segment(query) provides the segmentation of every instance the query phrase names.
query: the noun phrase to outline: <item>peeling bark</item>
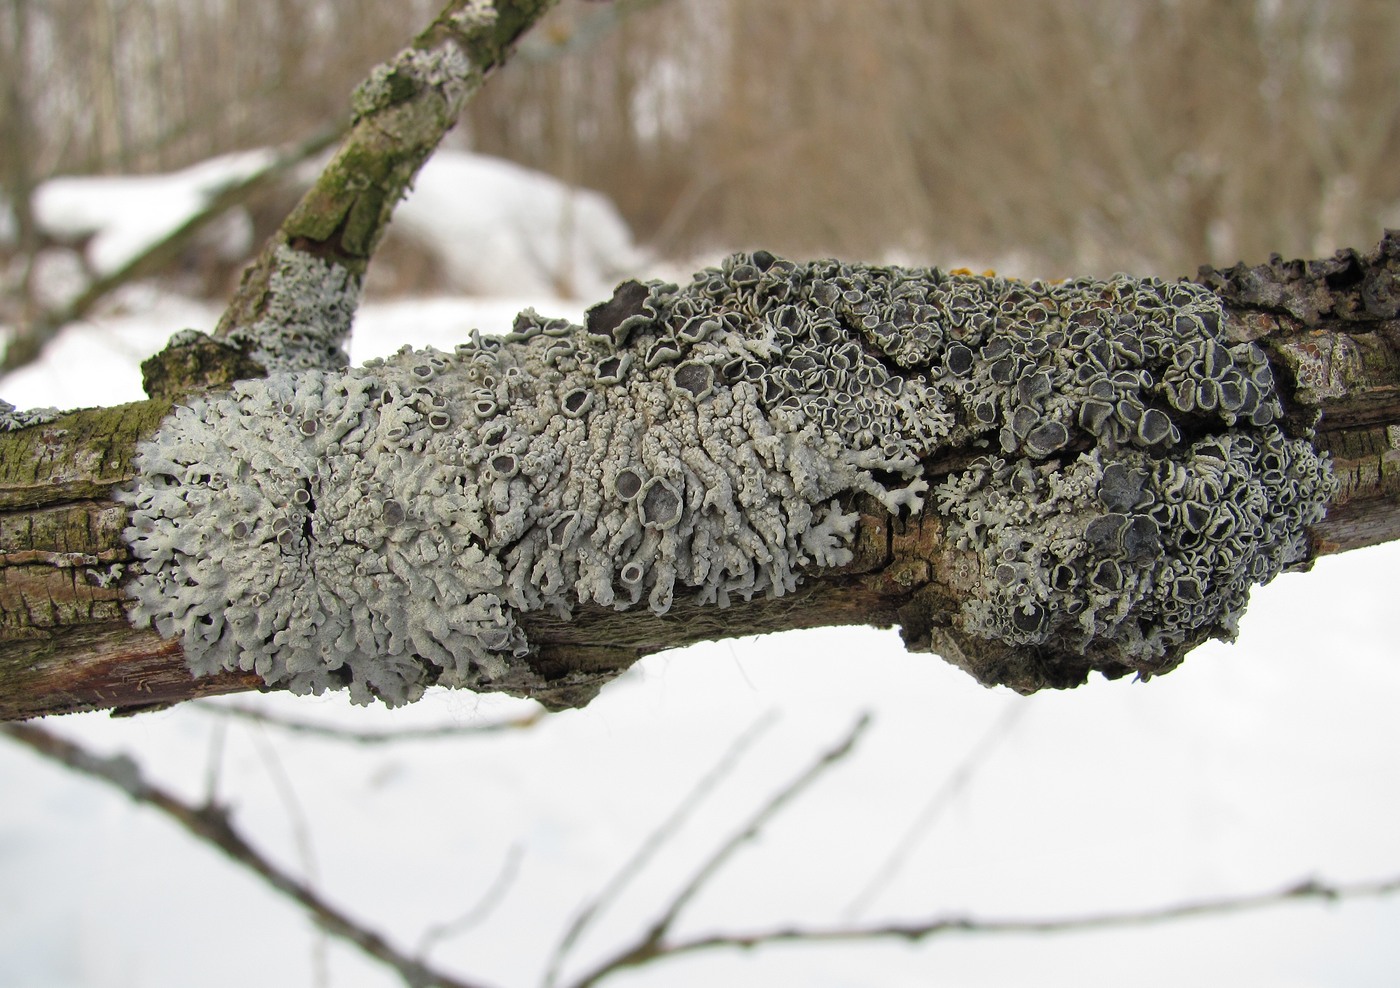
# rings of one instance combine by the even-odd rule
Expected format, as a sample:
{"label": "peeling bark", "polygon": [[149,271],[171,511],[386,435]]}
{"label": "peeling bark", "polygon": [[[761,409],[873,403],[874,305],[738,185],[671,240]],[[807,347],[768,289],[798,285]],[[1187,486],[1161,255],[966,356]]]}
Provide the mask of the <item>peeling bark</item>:
{"label": "peeling bark", "polygon": [[1197,280],[1218,292],[1234,316],[1230,330],[1236,338],[1254,340],[1263,345],[1292,393],[1296,417],[1316,419],[1317,447],[1329,453],[1342,486],[1324,521],[1313,529],[1319,555],[1400,539],[1400,232],[1390,230],[1370,253],[1342,249],[1331,259],[1286,261],[1275,255],[1268,263],[1251,267],[1239,264],[1229,270],[1202,269]]}

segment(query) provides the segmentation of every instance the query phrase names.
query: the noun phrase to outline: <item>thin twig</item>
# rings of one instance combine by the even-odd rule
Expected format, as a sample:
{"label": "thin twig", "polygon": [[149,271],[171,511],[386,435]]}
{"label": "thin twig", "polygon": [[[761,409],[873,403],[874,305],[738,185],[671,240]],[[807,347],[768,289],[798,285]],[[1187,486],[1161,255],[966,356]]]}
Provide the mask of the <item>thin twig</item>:
{"label": "thin twig", "polygon": [[551,957],[543,984],[547,988],[553,988],[567,956],[593,921],[615,902],[628,885],[640,874],[660,850],[683,826],[717,786],[730,775],[741,758],[757,739],[776,722],[776,713],[770,710],[739,735],[717,763],[692,788],[664,821],[646,838],[632,855],[593,898],[582,906],[558,942]]}
{"label": "thin twig", "polygon": [[88,777],[115,787],[138,803],[155,808],[201,840],[219,849],[231,860],[262,878],[269,887],[296,902],[329,934],[354,945],[366,955],[393,969],[410,988],[481,988],[481,984],[444,975],[400,951],[379,934],[340,911],[257,851],[236,831],[225,808],[214,804],[196,808],[144,778],[139,765],[127,755],[102,757],[47,730],[29,724],[11,723],[0,725],[1,732],[33,750]]}
{"label": "thin twig", "polygon": [[425,962],[429,951],[443,940],[463,934],[486,919],[502,901],[518,875],[520,863],[523,857],[523,849],[518,843],[510,847],[497,874],[490,885],[470,908],[456,919],[429,927],[421,937],[415,954],[420,962]]}
{"label": "thin twig", "polygon": [[1335,902],[1400,895],[1400,874],[1390,877],[1351,883],[1329,883],[1310,878],[1275,890],[1146,909],[1056,918],[985,920],[968,917],[951,916],[916,922],[825,928],[790,928],[754,933],[718,934],[670,943],[663,948],[659,956],[671,957],[717,948],[750,948],[780,943],[860,942],[891,940],[918,942],[938,935],[960,934],[984,936],[1049,934],[1091,932],[1161,924],[1195,918],[1230,915],[1268,908],[1292,902],[1313,900]]}
{"label": "thin twig", "polygon": [[222,773],[224,752],[226,743],[227,725],[221,722],[214,725],[214,729],[211,733],[209,748],[206,761],[205,782],[205,804],[213,804],[218,802],[218,795]]}
{"label": "thin twig", "polygon": [[[272,784],[286,812],[301,861],[306,888],[314,891],[321,881],[310,830],[304,809],[284,765],[260,727],[252,733],[252,740]],[[314,985],[326,986],[329,976],[327,961],[327,934],[323,929],[318,931],[313,947]]]}
{"label": "thin twig", "polygon": [[823,754],[799,775],[769,798],[749,819],[745,825],[721,844],[673,898],[656,922],[633,944],[573,983],[573,988],[587,988],[622,969],[635,967],[671,954],[673,946],[665,943],[666,936],[685,907],[716,875],[740,847],[757,836],[772,818],[828,771],[852,752],[858,739],[872,721],[869,713],[863,713],[838,743]]}
{"label": "thin twig", "polygon": [[897,873],[932,825],[966,787],[995,747],[1010,734],[1016,723],[1031,707],[1027,704],[1013,701],[938,787],[866,885],[847,907],[842,917],[847,921],[856,919]]}
{"label": "thin twig", "polygon": [[59,309],[38,314],[24,334],[11,342],[0,361],[0,370],[10,372],[35,360],[45,344],[65,326],[84,318],[108,295],[130,282],[157,274],[169,265],[200,231],[230,210],[242,204],[273,181],[331,146],[345,133],[346,123],[342,122],[327,128],[298,144],[283,150],[263,168],[218,190],[203,207],[186,219],[181,225],[128,260],[117,269],[102,275],[87,285],[79,295]]}
{"label": "thin twig", "polygon": [[373,745],[404,741],[439,740],[527,729],[539,723],[546,715],[542,709],[511,719],[475,725],[438,725],[401,728],[383,731],[355,729],[300,720],[266,712],[247,705],[196,702],[189,705],[203,713],[225,718],[243,720],[290,732],[357,744]]}
{"label": "thin twig", "polygon": [[800,775],[769,799],[750,819],[745,826],[718,848],[674,898],[669,906],[648,933],[648,940],[658,943],[670,930],[684,908],[743,845],[756,837],[772,818],[834,766],[849,755],[862,734],[872,721],[869,712],[860,715],[845,736],[834,746],[823,754]]}

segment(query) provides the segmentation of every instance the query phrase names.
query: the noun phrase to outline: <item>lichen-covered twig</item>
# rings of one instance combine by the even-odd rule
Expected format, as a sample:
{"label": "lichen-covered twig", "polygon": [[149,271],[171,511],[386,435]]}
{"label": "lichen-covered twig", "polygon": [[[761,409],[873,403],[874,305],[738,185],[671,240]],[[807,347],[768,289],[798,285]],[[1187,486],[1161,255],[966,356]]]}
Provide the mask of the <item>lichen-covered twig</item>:
{"label": "lichen-covered twig", "polygon": [[473,337],[449,353],[408,351],[345,373],[281,374],[180,406],[139,454],[127,539],[140,563],[126,587],[163,636],[179,635],[194,672],[256,671],[268,685],[304,692],[346,687],[356,701],[412,702],[432,683],[549,697],[520,615],[539,610],[567,618],[580,605],[668,614],[679,599],[724,610],[742,598],[791,596],[809,574],[855,565],[860,499],[891,522],[909,515],[939,527],[940,543],[924,579],[938,600],[911,603],[905,640],[941,653],[984,681],[1026,691],[1080,683],[1092,669],[1110,676],[1167,672],[1204,639],[1232,636],[1251,587],[1312,559],[1308,533],[1337,488],[1306,427],[1289,421],[1265,350],[1230,338],[1221,301],[1202,287],[1121,277],[1047,285],[923,269],[790,262],[760,251],[699,272],[690,285],[626,282],[580,326],[523,312],[506,338]]}
{"label": "lichen-covered twig", "polygon": [[343,348],[358,301],[363,274],[396,206],[420,168],[458,119],[463,106],[488,76],[506,60],[520,37],[556,0],[450,0],[434,22],[393,59],[376,67],[353,96],[354,121],[338,151],[251,267],[217,328],[216,336],[237,346],[268,370],[340,369],[347,363]]}
{"label": "lichen-covered twig", "polygon": [[481,988],[480,983],[449,976],[422,963],[390,944],[385,938],[331,904],[261,854],[235,828],[226,809],[217,805],[193,806],[145,778],[136,762],[127,756],[99,756],[49,730],[26,724],[3,724],[0,732],[51,760],[120,791],[139,804],[153,808],[198,839],[218,849],[234,863],[258,876],[268,887],[298,904],[323,930],[393,970],[409,988]]}

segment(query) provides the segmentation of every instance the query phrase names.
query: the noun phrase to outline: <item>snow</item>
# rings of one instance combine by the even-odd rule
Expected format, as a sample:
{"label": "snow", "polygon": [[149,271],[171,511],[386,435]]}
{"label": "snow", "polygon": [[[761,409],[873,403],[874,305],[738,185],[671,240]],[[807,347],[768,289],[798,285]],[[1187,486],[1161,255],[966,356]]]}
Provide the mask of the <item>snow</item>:
{"label": "snow", "polygon": [[609,199],[594,191],[572,188],[548,176],[508,162],[466,152],[442,150],[429,159],[417,177],[412,190],[396,208],[391,228],[423,242],[442,259],[450,288],[467,294],[496,296],[565,294],[593,300],[607,297],[615,283],[638,268],[644,259],[633,245],[630,231]]}
{"label": "snow", "polygon": [[[173,173],[136,176],[82,177],[59,177],[42,182],[34,192],[33,206],[36,223],[45,234],[69,244],[86,241],[85,258],[98,276],[112,273],[170,234],[207,206],[220,191],[265,169],[274,161],[274,152],[263,149],[221,156]],[[251,228],[244,226],[242,238],[235,234],[224,250],[236,256],[250,247]]]}
{"label": "snow", "polygon": [[[531,984],[572,910],[602,884],[738,734],[772,709],[780,714],[749,756],[582,947],[580,963],[596,959],[636,932],[724,835],[868,708],[877,718],[864,748],[775,823],[688,912],[680,933],[836,920],[945,777],[1008,706],[1024,705],[1024,713],[866,914],[869,920],[945,913],[1028,916],[1135,907],[1277,886],[1310,875],[1351,880],[1400,869],[1395,784],[1400,732],[1390,706],[1400,679],[1384,627],[1396,552],[1369,550],[1320,563],[1316,573],[1283,578],[1258,596],[1238,648],[1210,647],[1150,687],[1098,682],[1081,691],[1022,699],[983,689],[931,657],[905,655],[891,632],[830,630],[714,644],[654,657],[587,707],[514,734],[364,749],[222,722],[189,707],[121,722],[85,715],[49,725],[104,752],[131,751],[165,784],[199,801],[218,735],[224,734],[218,792],[261,848],[302,874],[291,810],[277,793],[276,773],[289,777],[311,838],[321,892],[411,948],[429,927],[468,911],[518,847],[519,877],[487,921],[432,954],[442,966],[499,985]],[[316,933],[295,911],[152,814],[12,748],[0,748],[0,783],[14,798],[0,814],[0,884],[26,892],[1,907],[0,942],[13,985],[184,985],[196,968],[203,986],[241,985],[276,972],[277,983],[308,983]],[[924,946],[792,948],[693,958],[619,980],[632,985],[849,985],[878,983],[967,985],[1392,984],[1400,950],[1395,941],[1396,903],[1290,906],[1251,916],[1092,936],[998,940],[950,939]],[[257,705],[289,716],[362,727],[485,723],[527,708],[514,700],[437,692],[409,711],[353,710],[339,698],[260,697]],[[396,981],[338,946],[331,949],[332,985],[388,986]],[[1330,651],[1316,614],[1349,629],[1345,650]],[[867,669],[851,676],[852,655]]]}
{"label": "snow", "polygon": [[[479,296],[536,296],[563,293],[576,298],[606,297],[614,283],[641,268],[646,256],[633,245],[631,232],[613,204],[598,192],[573,188],[549,176],[506,161],[462,151],[441,150],[424,165],[408,195],[397,205],[391,229],[424,245],[441,260],[447,290]],[[268,148],[221,156],[173,173],[137,176],[59,177],[40,183],[33,196],[38,227],[56,242],[82,248],[85,267],[97,276],[112,273],[194,217],[223,189],[271,165],[276,154]],[[236,259],[252,248],[252,223],[244,211],[235,209],[209,233],[221,258]],[[57,305],[77,295],[87,279],[75,281],[70,270],[55,270],[45,299]],[[5,242],[9,212],[0,208],[0,243]],[[309,183],[313,169],[298,169],[297,176]],[[71,251],[59,251],[62,262],[71,268]]]}
{"label": "snow", "polygon": [[[1280,887],[1304,878],[1355,880],[1400,873],[1400,720],[1392,711],[1400,680],[1391,616],[1400,544],[1333,556],[1256,592],[1236,646],[1205,645],[1176,672],[1146,685],[1097,681],[1079,690],[1023,698],[982,687],[932,656],[906,654],[893,631],[832,629],[704,644],[647,658],[585,709],[549,716],[533,729],[451,740],[359,747],[216,718],[195,704],[118,721],[94,713],[46,724],[102,753],[130,752],[152,778],[197,802],[214,794],[256,845],[338,904],[411,950],[429,928],[467,913],[516,854],[519,872],[494,910],[474,927],[437,945],[430,958],[449,972],[502,987],[537,983],[550,949],[578,905],[597,892],[742,731],[774,712],[777,720],[581,946],[568,970],[579,972],[640,932],[717,843],[868,710],[876,719],[859,751],[782,814],[685,912],[678,934],[839,922],[937,791],[1010,709],[1020,711],[862,914],[866,921],[954,914],[1027,917],[1134,908]],[[0,745],[0,983],[17,988],[316,984],[319,953],[334,988],[398,986],[393,975],[321,935],[299,911],[147,809],[44,762],[13,743]],[[618,976],[617,985],[992,986],[1393,985],[1400,965],[1400,900],[1290,905],[1244,916],[1072,937],[942,938],[924,945],[828,946],[703,954]],[[211,328],[218,311],[137,285],[102,318],[66,329],[40,364],[0,381],[0,395],[19,405],[106,404],[140,397],[138,362],[180,327]],[[473,326],[500,333],[523,305],[577,319],[586,302],[543,296],[543,280],[514,298],[438,298],[366,305],[357,320],[352,352],[357,362],[408,343],[449,348]],[[533,708],[509,698],[437,691],[404,711],[352,708],[343,697],[244,696],[214,701],[359,728],[488,723]],[[468,269],[483,239],[442,237],[441,246]]]}
{"label": "snow", "polygon": [[171,334],[186,327],[212,331],[222,310],[218,306],[157,291],[149,285],[137,284],[122,289],[100,317],[69,324],[47,345],[41,360],[4,377],[0,384],[0,395],[14,395],[7,400],[19,407],[94,407],[144,399],[139,363],[164,347]]}

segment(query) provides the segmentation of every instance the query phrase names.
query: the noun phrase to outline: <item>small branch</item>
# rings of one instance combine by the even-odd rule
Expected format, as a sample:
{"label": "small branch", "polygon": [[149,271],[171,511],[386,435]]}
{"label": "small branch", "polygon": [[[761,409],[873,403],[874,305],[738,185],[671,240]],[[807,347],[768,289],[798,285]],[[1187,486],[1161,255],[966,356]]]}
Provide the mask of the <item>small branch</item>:
{"label": "small branch", "polygon": [[1400,875],[1353,883],[1327,883],[1311,878],[1271,891],[1183,903],[1172,906],[1062,918],[983,920],[969,917],[951,916],[916,922],[829,928],[790,928],[754,933],[720,934],[667,944],[660,955],[669,958],[715,948],[750,948],[780,943],[828,943],[894,940],[917,942],[943,934],[989,935],[1027,935],[1090,932],[1154,925],[1189,919],[1228,915],[1253,911],[1298,901],[1314,900],[1330,902],[1385,897],[1400,893]]}
{"label": "small branch", "polygon": [[264,725],[289,732],[356,744],[372,745],[406,741],[440,740],[526,729],[536,725],[545,717],[545,711],[537,710],[516,718],[483,724],[469,725],[439,725],[401,728],[387,731],[374,731],[346,728],[285,717],[242,705],[195,703],[192,707],[202,713],[222,718],[241,720]]}
{"label": "small branch", "polygon": [[396,206],[424,164],[489,74],[505,62],[519,39],[556,0],[450,0],[433,23],[392,59],[375,67],[353,95],[354,121],[340,148],[252,265],[216,330],[216,337],[238,346],[270,371],[343,368],[348,362],[342,347],[348,338],[364,272]]}
{"label": "small branch", "polygon": [[462,934],[484,921],[503,900],[516,880],[523,855],[522,847],[517,844],[511,846],[496,876],[488,887],[468,910],[454,920],[429,927],[420,939],[416,954],[417,959],[421,962],[426,962],[427,955],[439,942]]}
{"label": "small branch", "polygon": [[102,757],[47,730],[24,724],[0,724],[0,732],[51,760],[122,791],[135,802],[155,808],[197,838],[223,852],[231,860],[260,877],[269,887],[300,905],[318,925],[329,934],[353,945],[371,958],[393,969],[410,988],[480,988],[480,983],[453,978],[436,971],[395,948],[383,936],[350,918],[262,855],[236,831],[225,808],[212,804],[197,808],[143,778],[139,765],[127,755]]}
{"label": "small branch", "polygon": [[937,788],[871,879],[847,907],[844,918],[850,920],[861,914],[895,875],[929,828],[975,776],[979,768],[999,743],[1009,736],[1018,721],[1022,719],[1031,708],[1013,701]]}
{"label": "small branch", "polygon": [[79,296],[60,309],[39,314],[27,327],[25,332],[11,341],[0,361],[0,373],[8,373],[28,364],[37,358],[46,344],[65,326],[86,317],[100,301],[121,287],[138,279],[155,275],[168,266],[201,230],[230,210],[238,206],[298,165],[316,155],[335,142],[344,132],[344,124],[338,124],[282,152],[264,168],[245,178],[231,183],[213,195],[203,208],[191,216],[180,226],[130,259],[119,268],[101,276],[88,285]]}
{"label": "small branch", "polygon": [[665,938],[684,909],[744,844],[754,839],[777,814],[853,751],[857,742],[871,722],[870,714],[861,715],[838,743],[823,754],[798,776],[774,794],[752,815],[744,826],[729,837],[702,865],[689,882],[680,889],[655,923],[631,946],[573,983],[573,988],[588,988],[621,969],[636,967],[672,953],[673,946],[664,942]]}
{"label": "small branch", "polygon": [[568,955],[593,921],[614,903],[625,889],[645,868],[660,850],[679,830],[720,783],[729,776],[748,749],[775,721],[776,715],[770,711],[748,728],[735,740],[717,763],[697,783],[670,814],[642,843],[634,853],[595,896],[581,908],[559,941],[551,957],[544,982],[545,988],[552,988]]}

